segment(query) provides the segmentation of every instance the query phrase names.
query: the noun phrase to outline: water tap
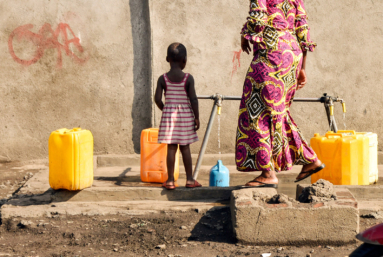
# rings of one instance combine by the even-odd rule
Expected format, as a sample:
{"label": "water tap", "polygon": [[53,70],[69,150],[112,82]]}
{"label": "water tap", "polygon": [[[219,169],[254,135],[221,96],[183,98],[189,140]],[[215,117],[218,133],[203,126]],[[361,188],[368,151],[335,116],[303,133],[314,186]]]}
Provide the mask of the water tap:
{"label": "water tap", "polygon": [[215,97],[216,98],[217,112],[218,115],[221,115],[221,110],[223,98],[223,96],[217,93]]}
{"label": "water tap", "polygon": [[343,111],[343,113],[346,113],[346,105],[345,101],[342,100],[341,102]]}
{"label": "water tap", "polygon": [[331,100],[330,98],[329,102],[328,106],[329,105],[330,116],[334,116],[334,106],[332,98]]}

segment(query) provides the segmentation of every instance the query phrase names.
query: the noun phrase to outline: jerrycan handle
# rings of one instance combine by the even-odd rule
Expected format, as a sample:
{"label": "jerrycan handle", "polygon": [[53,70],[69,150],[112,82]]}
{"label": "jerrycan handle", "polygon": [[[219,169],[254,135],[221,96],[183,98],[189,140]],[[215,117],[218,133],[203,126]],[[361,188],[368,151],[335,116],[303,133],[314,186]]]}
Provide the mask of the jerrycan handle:
{"label": "jerrycan handle", "polygon": [[74,132],[81,131],[81,128],[79,127],[75,128],[74,128],[68,131],[69,132]]}
{"label": "jerrycan handle", "polygon": [[219,173],[222,169],[222,165],[223,165],[221,160],[218,160],[217,165]]}
{"label": "jerrycan handle", "polygon": [[356,132],[353,130],[338,130],[338,133],[347,134],[356,135]]}
{"label": "jerrycan handle", "polygon": [[64,134],[69,130],[66,128],[61,128],[63,129],[59,129],[54,132],[56,132],[62,135],[63,134]]}
{"label": "jerrycan handle", "polygon": [[325,136],[328,138],[337,137],[343,138],[344,136],[344,134],[331,132],[327,132]]}

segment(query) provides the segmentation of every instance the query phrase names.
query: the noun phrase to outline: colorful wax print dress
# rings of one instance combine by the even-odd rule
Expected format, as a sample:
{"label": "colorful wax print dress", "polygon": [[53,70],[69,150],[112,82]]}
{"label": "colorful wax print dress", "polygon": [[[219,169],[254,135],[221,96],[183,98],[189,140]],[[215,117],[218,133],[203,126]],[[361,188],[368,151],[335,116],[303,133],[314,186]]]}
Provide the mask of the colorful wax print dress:
{"label": "colorful wax print dress", "polygon": [[166,83],[165,98],[165,105],[163,109],[162,114],[159,131],[158,142],[160,143],[171,144],[188,145],[199,140],[195,130],[195,119],[188,96],[186,92],[186,85],[189,74],[185,74],[184,79],[178,83],[170,81],[166,74],[163,74]]}
{"label": "colorful wax print dress", "polygon": [[303,51],[313,51],[316,44],[310,41],[309,28],[307,24],[307,17],[303,0],[250,0],[250,14],[240,34],[254,44],[254,56],[245,79],[242,100],[240,105],[238,127],[236,139],[236,163],[239,171],[274,171],[290,170],[294,164],[307,164],[315,162],[317,158],[316,154],[307,144],[290,114],[289,109],[296,91],[297,83],[297,77],[300,71],[302,63]]}

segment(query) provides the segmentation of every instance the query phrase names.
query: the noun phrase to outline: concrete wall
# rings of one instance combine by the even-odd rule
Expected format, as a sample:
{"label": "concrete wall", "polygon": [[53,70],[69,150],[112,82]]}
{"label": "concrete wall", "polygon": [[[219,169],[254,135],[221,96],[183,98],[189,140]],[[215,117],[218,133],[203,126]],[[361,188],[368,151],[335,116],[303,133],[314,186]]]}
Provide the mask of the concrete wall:
{"label": "concrete wall", "polygon": [[[320,97],[324,92],[334,96],[338,95],[346,100],[348,111],[346,121],[347,129],[376,132],[383,140],[383,131],[381,110],[383,106],[380,85],[383,54],[379,49],[383,42],[382,21],[383,2],[379,1],[362,2],[357,0],[334,1],[330,0],[305,0],[306,8],[310,18],[309,23],[311,27],[312,37],[318,44],[317,51],[309,54],[307,67],[308,83],[306,87],[297,93],[296,97]],[[190,1],[186,0],[173,1],[169,0],[156,1],[152,0],[150,6],[152,24],[153,62],[153,78],[155,79],[169,68],[165,60],[167,45],[175,40],[184,43],[189,51],[187,71],[193,74],[196,80],[197,94],[213,94],[217,92],[226,95],[241,95],[243,83],[251,58],[245,54],[240,55],[240,67],[236,70],[237,61],[232,62],[235,54],[240,48],[239,32],[248,14],[248,0],[228,1],[220,1],[219,6],[215,1],[199,0]],[[324,134],[328,128],[324,107],[316,103],[293,103],[292,114],[308,140],[316,133]],[[239,102],[224,102],[221,120],[221,151],[227,153],[234,152],[236,126]],[[206,125],[212,102],[206,100],[200,100],[201,123]],[[217,127],[214,127],[208,150],[210,153],[218,151],[217,140]],[[341,106],[339,103],[335,110],[339,129],[344,128]],[[160,113],[155,109],[154,116],[158,124]],[[202,141],[204,127],[203,125],[199,134]],[[196,143],[193,148],[195,152],[200,145]]]}
{"label": "concrete wall", "polygon": [[[2,13],[0,28],[0,93],[1,97],[0,114],[0,159],[21,160],[47,157],[48,136],[51,131],[64,127],[70,128],[79,126],[92,131],[95,139],[95,153],[132,153],[139,150],[139,135],[141,130],[151,125],[151,113],[146,110],[151,108],[150,59],[150,39],[149,8],[147,1],[137,0],[126,1],[116,0],[112,2],[105,0],[94,1],[90,0],[73,1],[43,0],[25,1],[1,1],[0,6]],[[58,56],[61,50],[62,61]],[[46,24],[44,31],[40,29]]]}
{"label": "concrete wall", "polygon": [[[152,126],[158,126],[161,114],[152,102],[152,97],[158,77],[169,69],[165,59],[167,46],[174,41],[182,42],[187,46],[189,54],[186,71],[194,75],[198,94],[210,95],[218,92],[225,95],[241,95],[243,83],[251,57],[240,53],[240,30],[247,16],[249,0],[230,1],[186,0],[154,0],[106,1],[76,0],[70,1],[46,0],[24,1],[1,1],[0,7],[3,12],[0,25],[0,94],[2,101],[0,108],[0,160],[21,160],[47,157],[47,139],[51,131],[63,127],[69,128],[79,126],[91,130],[95,138],[95,153],[129,154],[139,152],[139,140],[141,129]],[[355,0],[332,1],[328,0],[306,0],[313,39],[318,43],[317,51],[309,55],[307,68],[309,82],[305,89],[297,93],[297,97],[320,97],[324,92],[342,97],[347,101],[348,111],[346,122],[347,128],[362,131],[374,131],[383,137],[380,114],[382,94],[380,83],[383,35],[381,27],[383,2],[379,1],[362,2]],[[327,126],[324,109],[321,105],[294,103],[292,110],[295,119],[308,139],[316,132],[325,133]],[[224,102],[221,119],[221,151],[228,154],[234,151],[236,126],[239,102]],[[199,134],[201,141],[213,102],[207,100],[200,100],[200,109],[202,126]],[[208,149],[210,153],[219,152],[216,121]],[[336,109],[339,128],[343,128],[340,104]],[[45,23],[49,24],[57,33],[39,30]],[[200,142],[193,145],[193,151],[198,152]],[[61,49],[62,61],[57,57]],[[23,27],[29,23],[34,27]]]}

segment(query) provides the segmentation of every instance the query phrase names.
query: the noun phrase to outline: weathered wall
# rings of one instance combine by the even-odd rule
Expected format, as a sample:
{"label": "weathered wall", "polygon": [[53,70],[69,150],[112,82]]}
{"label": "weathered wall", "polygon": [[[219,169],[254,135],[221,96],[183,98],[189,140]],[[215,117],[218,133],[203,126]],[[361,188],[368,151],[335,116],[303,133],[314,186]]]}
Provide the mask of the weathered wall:
{"label": "weathered wall", "polygon": [[[239,32],[246,18],[249,0],[230,1],[186,0],[153,0],[107,1],[75,0],[71,1],[45,0],[26,1],[14,0],[0,2],[2,13],[0,28],[0,94],[2,103],[0,107],[0,159],[20,160],[47,157],[47,143],[50,132],[59,128],[80,126],[92,130],[95,140],[95,154],[107,153],[122,154],[138,152],[140,132],[144,128],[159,124],[160,113],[152,103],[152,95],[158,77],[169,69],[165,59],[167,46],[174,41],[184,42],[189,53],[186,71],[192,73],[196,79],[197,93],[209,95],[218,92],[225,95],[241,95],[243,80],[252,57],[240,53]],[[381,27],[383,2],[379,1],[362,2],[355,0],[332,1],[328,0],[306,0],[313,39],[319,44],[317,50],[309,55],[307,68],[309,82],[305,89],[297,93],[297,97],[319,97],[325,92],[346,99],[348,107],[347,128],[378,133],[383,138],[380,110],[383,106],[380,85],[383,35]],[[328,127],[323,107],[318,104],[294,103],[292,110],[294,117],[308,139],[316,132],[324,133]],[[234,152],[236,126],[239,102],[224,102],[221,119],[221,152]],[[199,134],[201,141],[213,102],[207,100],[200,100],[200,107],[202,127]],[[207,152],[217,152],[217,122]],[[339,105],[336,111],[339,128],[343,127]],[[47,22],[56,33],[49,31],[48,25],[45,31],[38,32]],[[193,145],[193,151],[198,152],[200,142]],[[34,27],[22,27],[29,24]],[[61,50],[61,62],[58,56]]]}
{"label": "weathered wall", "polygon": [[[377,132],[383,140],[382,118],[380,111],[383,106],[380,82],[383,54],[379,49],[383,42],[383,35],[381,26],[383,5],[383,1],[370,1],[346,0],[342,1],[322,0],[305,0],[306,8],[310,17],[309,23],[311,27],[312,37],[318,44],[317,51],[309,54],[307,70],[309,80],[307,86],[297,93],[296,97],[319,97],[324,93],[345,98],[348,109],[346,123],[348,129]],[[175,40],[184,43],[188,49],[188,63],[186,71],[192,73],[196,81],[197,94],[213,94],[217,92],[226,95],[241,95],[243,83],[251,57],[244,54],[240,55],[240,67],[236,70],[235,51],[240,50],[240,41],[239,32],[248,14],[248,0],[229,1],[223,0],[218,5],[215,1],[201,0],[160,1],[150,0],[150,10],[152,23],[153,51],[153,86],[157,77],[169,69],[165,59],[167,46]],[[324,135],[328,126],[323,106],[316,103],[293,103],[292,114],[308,140],[316,131]],[[221,145],[223,152],[234,152],[236,126],[239,102],[224,102],[221,120]],[[200,100],[201,122],[206,125],[212,102],[205,100]],[[217,152],[217,125],[213,131],[207,152]],[[339,128],[344,128],[340,103],[335,110]],[[154,110],[154,116],[158,125],[160,114],[159,110]],[[199,134],[202,141],[204,128],[203,125]],[[200,146],[199,142],[193,146],[195,152]]]}
{"label": "weathered wall", "polygon": [[[139,150],[139,132],[151,124],[151,113],[145,110],[151,108],[150,59],[150,26],[148,1],[138,0],[125,1],[121,0],[110,1],[104,0],[95,1],[89,0],[62,1],[54,0],[39,0],[29,1],[16,0],[0,2],[2,13],[0,28],[0,92],[1,99],[0,114],[0,159],[20,160],[47,157],[48,138],[51,131],[64,127],[70,128],[80,126],[92,131],[95,139],[95,153],[132,153]],[[41,30],[45,23],[45,29]],[[60,61],[59,52],[62,57]]]}

